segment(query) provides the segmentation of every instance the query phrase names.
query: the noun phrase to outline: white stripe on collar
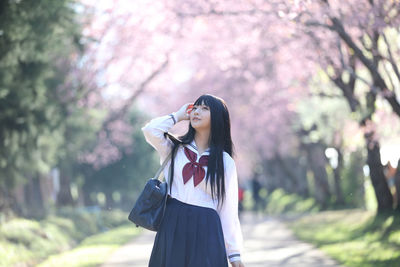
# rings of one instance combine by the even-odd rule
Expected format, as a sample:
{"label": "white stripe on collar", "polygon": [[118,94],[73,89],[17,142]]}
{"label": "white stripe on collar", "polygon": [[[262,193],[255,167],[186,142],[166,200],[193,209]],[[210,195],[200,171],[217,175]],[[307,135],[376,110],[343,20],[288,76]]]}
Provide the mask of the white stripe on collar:
{"label": "white stripe on collar", "polygon": [[[188,145],[190,146],[198,152],[198,149],[196,145],[194,140],[189,144]],[[210,152],[210,148],[208,148],[202,153],[209,152]]]}

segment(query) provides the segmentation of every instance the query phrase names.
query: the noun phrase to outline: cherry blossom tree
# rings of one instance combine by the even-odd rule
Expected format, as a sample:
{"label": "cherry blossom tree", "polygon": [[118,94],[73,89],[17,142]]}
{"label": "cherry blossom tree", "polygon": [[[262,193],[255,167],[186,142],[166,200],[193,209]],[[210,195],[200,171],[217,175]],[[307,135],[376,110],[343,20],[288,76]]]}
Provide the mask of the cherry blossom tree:
{"label": "cherry blossom tree", "polygon": [[[128,121],[128,115],[133,103],[146,89],[149,83],[163,71],[168,64],[168,47],[162,46],[162,38],[167,30],[162,23],[146,17],[158,10],[157,6],[146,4],[135,6],[139,10],[148,10],[141,17],[133,16],[125,10],[127,2],[122,1],[82,1],[78,11],[87,20],[83,20],[83,35],[80,41],[85,50],[84,56],[80,58],[78,63],[70,73],[69,78],[61,88],[60,93],[67,92],[66,98],[75,99],[82,111],[81,122],[73,121],[64,133],[67,141],[65,156],[61,158],[59,166],[61,168],[60,183],[61,187],[58,196],[58,204],[62,205],[73,204],[73,199],[70,190],[70,184],[75,174],[70,171],[76,168],[72,165],[87,164],[92,166],[94,171],[104,167],[120,159],[124,154],[132,152],[132,126]],[[78,84],[82,90],[76,95],[69,95],[71,85]],[[160,56],[152,56],[156,50]],[[88,133],[89,127],[93,132]]]}
{"label": "cherry blossom tree", "polygon": [[[309,90],[311,78],[321,69],[342,94],[333,95],[346,99],[356,121],[362,123],[365,134],[371,175],[375,188],[384,188],[376,191],[381,210],[388,209],[391,203],[380,165],[379,144],[373,125],[377,99],[382,99],[391,109],[394,114],[399,114],[398,87],[400,83],[397,67],[398,49],[395,44],[398,33],[398,1],[354,1],[347,3],[336,1],[209,1],[162,1],[157,2],[137,1],[132,6],[123,1],[109,1],[95,5],[89,1],[84,2],[94,8],[94,22],[87,27],[87,35],[99,40],[92,45],[87,61],[90,82],[96,81],[95,88],[100,88],[97,95],[110,111],[103,122],[104,126],[123,116],[133,101],[137,101],[146,112],[155,115],[166,114],[204,93],[210,93],[220,96],[226,100],[232,114],[233,137],[237,147],[240,177],[250,178],[255,168],[273,158],[298,157],[301,142],[293,125],[299,124],[298,103],[306,101],[310,95],[315,94],[328,98],[333,96],[322,89],[315,93]],[[305,182],[278,161],[286,171],[285,179],[276,179],[279,186],[294,187]],[[112,153],[113,149],[98,149],[86,155],[86,160],[106,164],[108,160],[100,160],[101,151]],[[100,148],[113,135],[99,131]],[[314,173],[314,177],[321,180],[322,187],[327,187],[326,173]],[[323,161],[310,169],[323,170],[328,162]],[[320,195],[328,197],[320,201],[328,201],[330,189],[324,189]],[[182,124],[176,133],[183,133],[188,125]],[[309,158],[310,164],[316,162]]]}
{"label": "cherry blossom tree", "polygon": [[398,64],[400,52],[395,40],[399,35],[398,26],[400,22],[399,5],[398,1],[370,1],[354,1],[345,3],[337,1],[298,1],[296,5],[287,6],[287,14],[294,14],[292,19],[301,32],[310,39],[310,43],[317,52],[318,60],[332,81],[342,92],[352,111],[358,114],[358,119],[365,133],[365,138],[368,155],[367,162],[369,166],[371,179],[375,189],[375,193],[378,203],[378,211],[391,210],[393,205],[392,196],[385,179],[381,160],[379,139],[376,133],[378,126],[372,115],[376,112],[376,102],[378,98],[383,98],[395,114],[400,117],[400,101],[398,95],[400,93]]}

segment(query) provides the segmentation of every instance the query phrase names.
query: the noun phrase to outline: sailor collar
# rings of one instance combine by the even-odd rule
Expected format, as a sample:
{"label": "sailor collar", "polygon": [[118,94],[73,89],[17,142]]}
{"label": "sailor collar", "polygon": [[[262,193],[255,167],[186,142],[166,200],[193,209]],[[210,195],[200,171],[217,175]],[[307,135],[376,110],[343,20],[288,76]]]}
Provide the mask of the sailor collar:
{"label": "sailor collar", "polygon": [[[189,144],[185,145],[185,147],[189,148],[189,149],[198,154],[199,154],[198,149],[196,145],[194,140]],[[210,148],[208,148],[200,155],[209,154],[210,150]]]}

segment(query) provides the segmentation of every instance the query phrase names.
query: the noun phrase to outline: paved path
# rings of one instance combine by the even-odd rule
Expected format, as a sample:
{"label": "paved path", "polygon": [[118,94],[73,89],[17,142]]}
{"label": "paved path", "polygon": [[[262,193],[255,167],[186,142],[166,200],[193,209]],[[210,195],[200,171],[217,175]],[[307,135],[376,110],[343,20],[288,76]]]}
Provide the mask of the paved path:
{"label": "paved path", "polygon": [[[244,245],[243,262],[246,267],[271,267],[282,266],[305,267],[337,267],[341,266],[328,257],[321,251],[315,248],[311,245],[300,241],[295,238],[292,233],[279,219],[268,217],[258,217],[249,213],[243,216],[242,220],[242,229],[245,241]],[[147,267],[154,239],[155,233],[148,231],[144,231],[144,233],[114,253],[102,267],[120,267],[124,266]]]}

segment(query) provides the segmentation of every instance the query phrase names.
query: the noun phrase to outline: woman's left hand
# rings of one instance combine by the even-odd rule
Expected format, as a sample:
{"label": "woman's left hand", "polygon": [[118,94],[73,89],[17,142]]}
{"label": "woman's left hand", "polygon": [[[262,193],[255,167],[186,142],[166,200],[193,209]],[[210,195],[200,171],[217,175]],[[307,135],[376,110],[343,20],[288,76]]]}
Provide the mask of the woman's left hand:
{"label": "woman's left hand", "polygon": [[243,263],[240,261],[234,261],[236,262],[231,262],[231,266],[234,267],[244,267]]}

